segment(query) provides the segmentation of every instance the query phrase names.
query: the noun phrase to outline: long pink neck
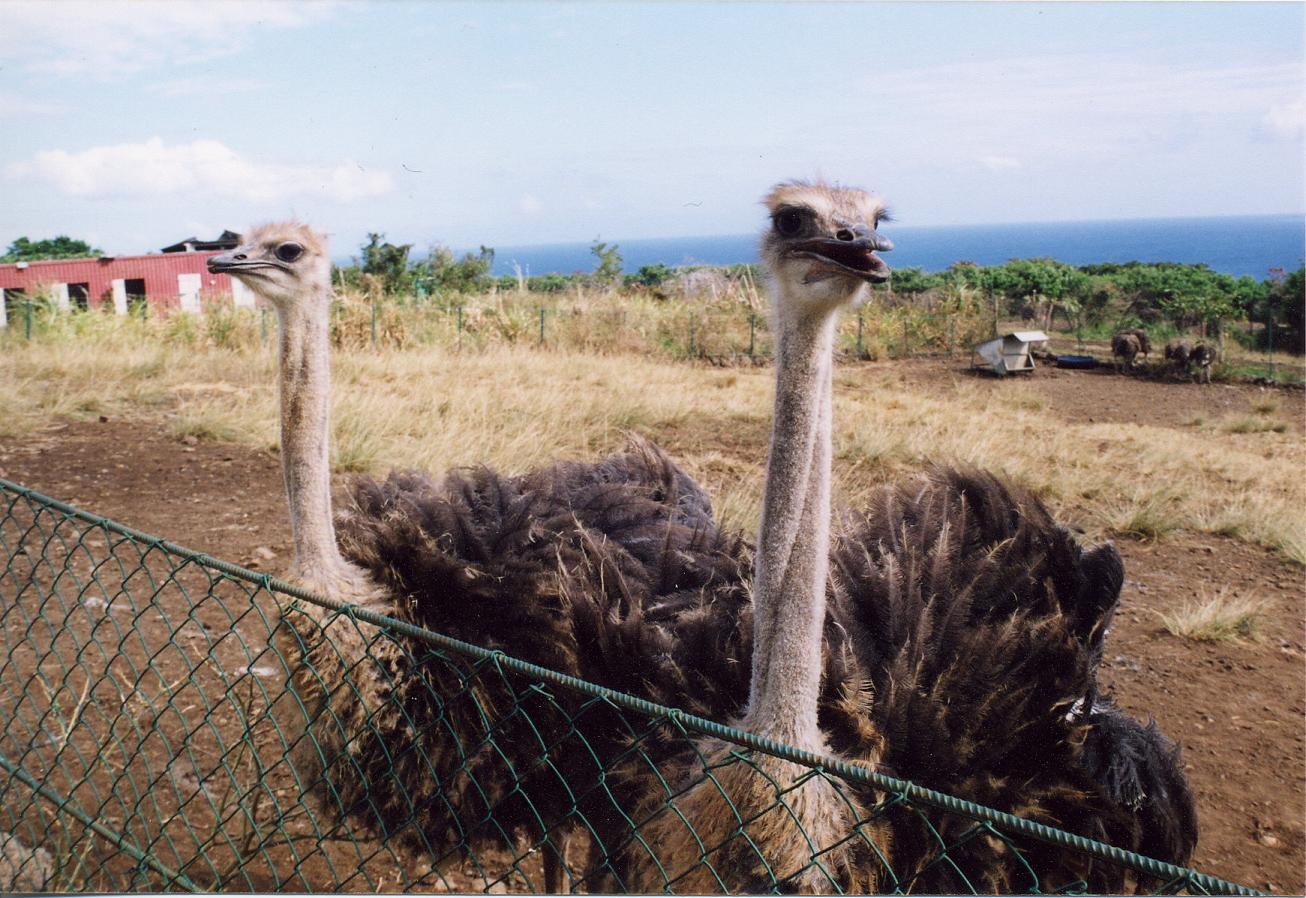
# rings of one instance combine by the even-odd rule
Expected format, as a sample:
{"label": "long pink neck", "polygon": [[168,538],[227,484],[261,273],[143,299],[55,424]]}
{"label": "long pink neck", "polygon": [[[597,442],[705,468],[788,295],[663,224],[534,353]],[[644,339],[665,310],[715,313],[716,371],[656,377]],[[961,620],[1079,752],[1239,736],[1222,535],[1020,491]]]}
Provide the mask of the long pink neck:
{"label": "long pink neck", "polygon": [[758,734],[813,751],[824,745],[817,724],[829,541],[831,476],[831,374],[835,318],[833,310],[816,311],[804,317],[791,311],[795,306],[782,300],[777,305],[777,381],[773,429],[767,470],[754,582],[754,651],[747,726]]}
{"label": "long pink neck", "polygon": [[280,319],[280,395],[282,462],[293,532],[295,559],[294,570],[296,578],[324,588],[338,581],[348,567],[337,549],[332,518],[329,448],[329,321],[325,310],[329,307],[329,296],[317,296],[278,311]]}

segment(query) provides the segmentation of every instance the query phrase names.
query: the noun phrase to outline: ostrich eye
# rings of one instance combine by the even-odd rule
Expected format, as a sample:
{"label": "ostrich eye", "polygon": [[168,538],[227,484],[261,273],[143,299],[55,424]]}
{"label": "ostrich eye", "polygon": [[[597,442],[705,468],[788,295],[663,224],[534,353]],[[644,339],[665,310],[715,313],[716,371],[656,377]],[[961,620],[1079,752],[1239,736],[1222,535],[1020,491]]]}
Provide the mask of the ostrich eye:
{"label": "ostrich eye", "polygon": [[774,218],[775,229],[783,236],[790,237],[798,235],[803,230],[804,220],[802,213],[793,209],[785,209],[778,212]]}
{"label": "ostrich eye", "polygon": [[291,242],[282,244],[276,248],[275,253],[276,257],[282,262],[291,263],[295,262],[303,253],[303,247],[296,243]]}

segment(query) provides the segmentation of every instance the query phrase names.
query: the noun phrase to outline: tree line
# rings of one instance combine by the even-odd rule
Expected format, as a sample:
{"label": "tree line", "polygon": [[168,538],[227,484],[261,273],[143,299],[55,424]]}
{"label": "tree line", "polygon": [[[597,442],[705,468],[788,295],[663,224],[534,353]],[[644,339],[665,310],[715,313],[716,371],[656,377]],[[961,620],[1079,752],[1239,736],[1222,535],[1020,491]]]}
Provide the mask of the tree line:
{"label": "tree line", "polygon": [[[993,304],[995,314],[1032,317],[1050,327],[1059,315],[1069,328],[1083,330],[1167,323],[1180,330],[1198,327],[1215,336],[1226,322],[1242,319],[1264,325],[1255,338],[1268,345],[1301,353],[1306,347],[1304,270],[1271,269],[1263,280],[1220,274],[1204,264],[1126,262],[1073,266],[1048,258],[1032,258],[985,266],[960,260],[941,272],[926,272],[919,268],[898,268],[879,292],[891,300],[955,295],[958,290],[976,291]],[[493,275],[495,249],[484,246],[460,256],[445,246],[434,244],[423,259],[412,259],[413,244],[391,244],[382,233],[370,233],[350,265],[335,267],[334,278],[341,287],[368,293],[419,298],[481,293],[494,289],[554,293],[576,286],[649,291],[659,296],[678,270],[658,262],[625,275],[619,246],[596,239],[589,248],[596,262],[590,272]],[[0,262],[97,256],[103,253],[85,242],[62,235],[46,240],[13,240]],[[737,276],[746,271],[756,279],[758,266],[736,265],[726,271]]]}

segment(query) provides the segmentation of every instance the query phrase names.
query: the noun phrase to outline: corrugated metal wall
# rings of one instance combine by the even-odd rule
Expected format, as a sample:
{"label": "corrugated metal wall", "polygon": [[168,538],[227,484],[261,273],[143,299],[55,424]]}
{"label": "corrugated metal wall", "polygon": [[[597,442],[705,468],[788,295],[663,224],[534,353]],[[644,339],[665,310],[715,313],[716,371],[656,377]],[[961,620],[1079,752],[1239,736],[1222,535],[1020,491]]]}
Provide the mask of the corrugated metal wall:
{"label": "corrugated metal wall", "polygon": [[154,255],[92,259],[35,261],[20,269],[16,264],[0,265],[0,290],[22,289],[30,295],[40,288],[50,289],[59,284],[87,284],[90,308],[103,305],[113,308],[113,281],[118,280],[139,280],[144,282],[144,292],[151,306],[156,309],[178,306],[179,301],[179,274],[199,274],[201,301],[233,294],[232,280],[225,274],[212,275],[207,272],[204,262],[218,251],[202,252],[158,254]]}

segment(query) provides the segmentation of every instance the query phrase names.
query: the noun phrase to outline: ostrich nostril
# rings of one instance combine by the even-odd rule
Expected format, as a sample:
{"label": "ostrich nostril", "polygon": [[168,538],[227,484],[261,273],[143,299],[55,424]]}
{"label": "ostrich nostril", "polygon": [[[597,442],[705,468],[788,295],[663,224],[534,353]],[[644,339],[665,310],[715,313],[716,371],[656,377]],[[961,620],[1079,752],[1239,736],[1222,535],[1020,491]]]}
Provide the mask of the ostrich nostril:
{"label": "ostrich nostril", "polygon": [[852,241],[856,238],[854,233],[851,229],[843,228],[836,231],[836,239],[843,241]]}
{"label": "ostrich nostril", "polygon": [[237,253],[233,258],[234,260],[241,261],[245,260],[247,258],[246,254],[242,253]]}

